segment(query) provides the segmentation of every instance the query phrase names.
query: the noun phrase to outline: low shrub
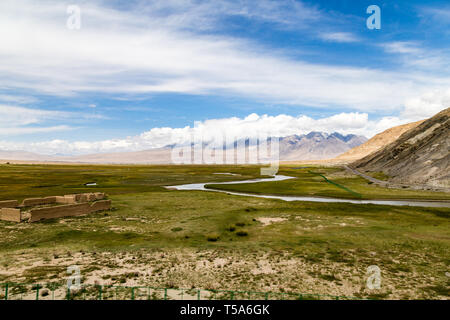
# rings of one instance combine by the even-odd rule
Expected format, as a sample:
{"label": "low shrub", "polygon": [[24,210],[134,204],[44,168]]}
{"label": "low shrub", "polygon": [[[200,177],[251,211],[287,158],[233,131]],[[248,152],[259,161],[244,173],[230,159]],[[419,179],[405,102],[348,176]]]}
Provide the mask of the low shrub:
{"label": "low shrub", "polygon": [[215,234],[211,234],[207,235],[207,241],[213,242],[218,241],[219,237],[219,235]]}

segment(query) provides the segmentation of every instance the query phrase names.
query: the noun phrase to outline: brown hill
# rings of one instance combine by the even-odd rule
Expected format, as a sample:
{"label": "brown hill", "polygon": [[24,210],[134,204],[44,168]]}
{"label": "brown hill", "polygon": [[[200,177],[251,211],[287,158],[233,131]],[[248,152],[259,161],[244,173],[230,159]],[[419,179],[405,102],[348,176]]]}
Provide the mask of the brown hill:
{"label": "brown hill", "polygon": [[446,188],[450,187],[450,109],[449,107],[431,118],[426,120],[402,134],[397,140],[389,144],[385,147],[351,164],[351,166],[361,171],[372,172],[377,172],[382,171],[389,176],[392,182],[412,184],[423,184],[438,187],[442,187]]}
{"label": "brown hill", "polygon": [[416,122],[410,123],[404,125],[396,126],[379,133],[364,143],[351,149],[335,158],[337,160],[341,160],[354,161],[362,158],[380,149],[396,140],[405,132],[421,124],[425,120],[421,120]]}

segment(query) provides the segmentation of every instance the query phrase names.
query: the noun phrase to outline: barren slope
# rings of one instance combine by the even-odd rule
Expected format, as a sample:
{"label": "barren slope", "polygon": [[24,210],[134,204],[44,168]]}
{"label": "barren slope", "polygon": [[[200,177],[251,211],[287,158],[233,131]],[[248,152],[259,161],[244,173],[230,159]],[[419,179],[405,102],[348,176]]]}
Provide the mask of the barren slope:
{"label": "barren slope", "polygon": [[378,150],[391,143],[400,137],[404,133],[409,130],[416,127],[425,120],[415,122],[390,128],[376,135],[364,143],[351,149],[335,158],[338,160],[349,160],[354,161],[362,158]]}
{"label": "barren slope", "polygon": [[431,186],[450,187],[450,170],[449,166],[450,162],[450,108],[447,108],[431,118],[426,120],[417,126],[407,131],[396,140],[384,148],[361,159],[353,163],[352,167],[362,171],[369,171],[373,172],[382,171],[391,177],[391,181],[400,183],[419,184],[426,184]]}

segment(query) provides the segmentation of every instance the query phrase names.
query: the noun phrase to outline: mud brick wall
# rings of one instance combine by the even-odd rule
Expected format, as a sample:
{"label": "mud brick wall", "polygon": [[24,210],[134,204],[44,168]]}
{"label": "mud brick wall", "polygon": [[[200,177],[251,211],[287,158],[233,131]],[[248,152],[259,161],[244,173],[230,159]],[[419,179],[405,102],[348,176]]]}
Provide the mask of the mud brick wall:
{"label": "mud brick wall", "polygon": [[44,219],[49,219],[63,217],[84,215],[90,213],[90,203],[83,203],[81,204],[75,204],[58,206],[46,208],[32,209],[30,212],[30,218],[29,222],[35,222]]}
{"label": "mud brick wall", "polygon": [[95,200],[95,196],[94,199],[91,200],[91,198],[89,194],[80,194],[78,201],[82,203],[85,202],[87,202]]}
{"label": "mud brick wall", "polygon": [[101,200],[105,198],[105,193],[99,192],[94,193],[95,195],[97,200]]}
{"label": "mud brick wall", "polygon": [[44,219],[48,219],[64,217],[84,215],[94,212],[102,211],[111,209],[111,200],[101,200],[91,204],[87,202],[85,203],[64,205],[52,207],[45,208],[33,209],[30,212],[30,218],[29,222],[35,222]]}
{"label": "mud brick wall", "polygon": [[78,196],[77,201],[82,202],[90,202],[103,199],[104,197],[104,193],[85,193],[77,195]]}
{"label": "mud brick wall", "polygon": [[21,213],[20,209],[10,208],[1,208],[0,211],[0,220],[15,222],[21,222]]}
{"label": "mud brick wall", "polygon": [[36,198],[32,198],[24,199],[22,203],[22,206],[33,206],[51,204],[56,203],[56,197],[54,196],[50,196],[52,197]]}
{"label": "mud brick wall", "polygon": [[96,212],[100,211],[109,210],[111,209],[111,200],[102,200],[93,203],[90,208],[91,212]]}
{"label": "mud brick wall", "polygon": [[63,196],[56,196],[55,202],[57,203],[68,204],[75,204],[77,202],[77,198],[76,195],[65,195]]}
{"label": "mud brick wall", "polygon": [[97,200],[101,200],[105,198],[105,194],[100,192],[96,192],[98,193],[92,193],[74,194],[62,196],[58,196],[54,198],[56,198],[56,203],[74,204],[80,202],[80,203],[96,201]]}
{"label": "mud brick wall", "polygon": [[13,208],[18,206],[19,204],[17,200],[8,200],[6,201],[0,201],[0,208]]}

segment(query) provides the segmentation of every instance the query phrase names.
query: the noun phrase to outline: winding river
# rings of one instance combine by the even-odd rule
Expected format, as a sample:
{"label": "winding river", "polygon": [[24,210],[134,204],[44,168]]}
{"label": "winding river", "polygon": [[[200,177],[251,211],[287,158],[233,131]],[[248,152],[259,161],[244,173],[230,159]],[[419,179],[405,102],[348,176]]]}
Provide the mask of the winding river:
{"label": "winding river", "polygon": [[171,186],[167,186],[167,189],[204,191],[219,192],[235,195],[271,199],[277,199],[287,201],[305,201],[314,202],[337,203],[371,204],[381,205],[402,206],[429,207],[437,207],[450,208],[450,202],[440,201],[422,201],[400,200],[357,200],[337,198],[302,196],[285,196],[267,195],[236,192],[206,188],[205,185],[210,184],[238,184],[251,183],[266,182],[281,181],[296,178],[294,177],[279,175],[275,175],[274,177],[270,178],[223,182],[217,182],[199,183]]}

